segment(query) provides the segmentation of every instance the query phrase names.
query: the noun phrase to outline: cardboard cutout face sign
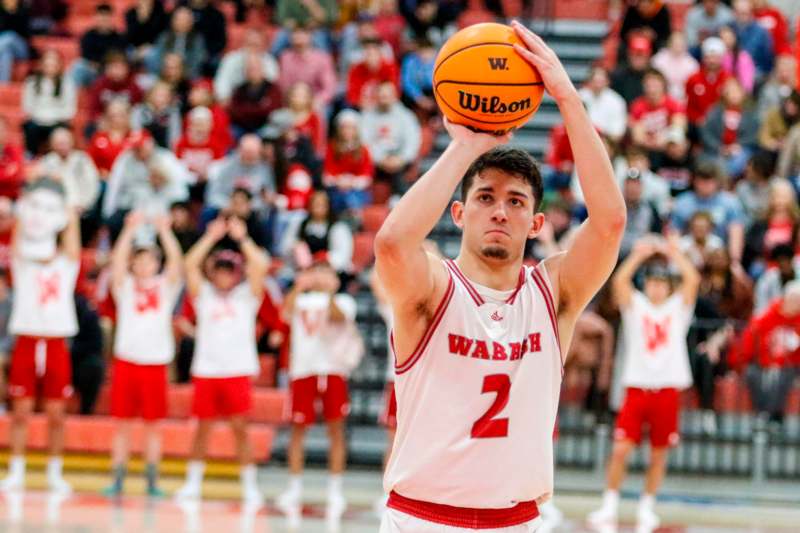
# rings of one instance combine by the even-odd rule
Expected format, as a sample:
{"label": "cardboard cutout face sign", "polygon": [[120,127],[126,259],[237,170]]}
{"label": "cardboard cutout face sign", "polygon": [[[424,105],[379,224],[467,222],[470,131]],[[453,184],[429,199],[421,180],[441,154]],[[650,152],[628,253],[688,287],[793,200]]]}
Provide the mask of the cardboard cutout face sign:
{"label": "cardboard cutout face sign", "polygon": [[48,178],[43,178],[30,184],[18,202],[17,206],[19,226],[19,253],[23,258],[31,260],[46,260],[52,258],[56,252],[56,242],[58,233],[66,227],[67,221],[67,209],[63,185]]}

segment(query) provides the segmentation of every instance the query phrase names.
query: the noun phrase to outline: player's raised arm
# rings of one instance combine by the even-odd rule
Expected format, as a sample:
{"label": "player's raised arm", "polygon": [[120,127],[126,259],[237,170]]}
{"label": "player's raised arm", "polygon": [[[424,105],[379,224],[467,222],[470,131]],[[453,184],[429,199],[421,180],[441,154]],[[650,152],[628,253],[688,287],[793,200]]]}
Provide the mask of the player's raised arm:
{"label": "player's raised arm", "polygon": [[[375,247],[377,273],[397,316],[396,328],[409,333],[401,337],[416,340],[424,333],[424,327],[417,329],[416,318],[430,313],[420,313],[421,307],[429,308],[437,288],[443,293],[447,275],[443,266],[430,266],[439,264],[438,259],[429,258],[423,247],[423,243],[448,206],[457,186],[474,160],[495,146],[507,142],[509,135],[501,136],[473,132],[464,127],[444,122],[452,140],[437,162],[406,192],[387,218],[376,236]],[[398,364],[402,363],[405,355],[409,355],[413,348],[398,346]]]}
{"label": "player's raised arm", "polygon": [[119,235],[112,251],[110,260],[111,266],[111,282],[113,286],[118,287],[122,284],[128,272],[129,265],[133,246],[133,241],[137,230],[145,221],[143,214],[137,211],[133,211],[126,216],[123,228]]}
{"label": "player's raised arm", "polygon": [[668,236],[664,252],[675,265],[677,266],[681,276],[681,282],[679,290],[682,295],[685,305],[689,306],[693,306],[696,300],[701,279],[700,275],[694,265],[681,249],[678,234],[673,233]]}
{"label": "player's raised arm", "polygon": [[576,317],[609,277],[616,263],[626,220],[626,207],[615,178],[605,147],[590,120],[577,91],[557,56],[540,37],[515,21],[512,26],[528,48],[516,45],[516,50],[539,70],[547,90],[556,101],[562,116],[575,159],[576,168],[588,213],[588,218],[578,230],[571,246],[564,254],[553,257],[547,263],[549,273],[558,272],[559,314],[567,313]]}
{"label": "player's raised arm", "polygon": [[184,266],[183,261],[183,254],[178,241],[173,232],[171,224],[172,222],[169,215],[164,215],[156,218],[154,222],[161,245],[164,251],[165,258],[164,273],[170,283],[177,283],[182,279]]}
{"label": "player's raised arm", "polygon": [[612,294],[616,304],[620,309],[624,309],[630,305],[631,297],[635,289],[633,282],[633,278],[640,265],[655,253],[656,249],[652,241],[646,238],[643,238],[636,241],[630,253],[618,268],[612,279]]}
{"label": "player's raised arm", "polygon": [[245,267],[246,277],[253,293],[256,297],[261,298],[264,292],[264,281],[269,267],[270,259],[266,252],[259,247],[247,233],[247,227],[243,220],[237,217],[231,217],[228,222],[228,235],[238,243],[245,260]]}
{"label": "player's raised arm", "polygon": [[203,263],[214,246],[227,233],[227,227],[224,219],[218,218],[209,223],[204,234],[187,253],[185,260],[187,290],[189,295],[194,297],[199,293],[200,287],[204,278],[203,269]]}

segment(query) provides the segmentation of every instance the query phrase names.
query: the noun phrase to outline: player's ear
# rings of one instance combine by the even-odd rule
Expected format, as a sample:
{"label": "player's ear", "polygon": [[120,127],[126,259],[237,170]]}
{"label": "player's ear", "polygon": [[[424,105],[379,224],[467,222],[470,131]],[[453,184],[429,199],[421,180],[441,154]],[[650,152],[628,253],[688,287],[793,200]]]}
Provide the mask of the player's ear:
{"label": "player's ear", "polygon": [[532,220],[528,235],[528,239],[533,239],[539,234],[542,229],[543,225],[545,221],[545,217],[544,213],[540,212],[535,212]]}
{"label": "player's ear", "polygon": [[450,212],[451,210],[451,216],[454,223],[459,229],[463,229],[463,220],[464,204],[459,201],[454,201],[451,205]]}

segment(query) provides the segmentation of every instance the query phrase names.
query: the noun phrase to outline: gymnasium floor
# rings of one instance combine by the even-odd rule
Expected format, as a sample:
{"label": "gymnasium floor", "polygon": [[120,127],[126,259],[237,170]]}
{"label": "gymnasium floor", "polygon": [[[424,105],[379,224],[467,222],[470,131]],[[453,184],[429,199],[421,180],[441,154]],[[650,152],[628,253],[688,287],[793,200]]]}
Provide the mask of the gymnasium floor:
{"label": "gymnasium floor", "polygon": [[[239,486],[235,480],[208,480],[205,486],[206,492],[213,497],[197,505],[177,505],[168,499],[156,502],[134,495],[114,504],[97,493],[107,480],[104,476],[89,474],[69,477],[78,490],[76,495],[64,500],[35,489],[43,483],[42,474],[33,472],[27,478],[32,489],[23,494],[7,494],[0,497],[0,532],[23,533],[100,533],[199,532],[246,533],[278,533],[287,531],[284,520],[270,503],[285,485],[286,472],[279,468],[267,468],[260,471],[260,480],[268,499],[268,505],[255,513],[243,508],[233,499]],[[800,505],[789,500],[781,504],[758,503],[752,498],[731,499],[727,496],[717,501],[710,497],[679,497],[671,487],[668,496],[657,508],[665,524],[654,533],[787,533],[800,531]],[[377,473],[360,471],[347,474],[345,484],[350,505],[341,524],[341,533],[376,533],[379,522],[372,512],[372,502],[380,492],[380,479]],[[304,533],[327,532],[324,520],[325,475],[317,470],[306,475],[304,516],[300,531]],[[567,516],[564,523],[551,533],[587,533],[591,531],[582,522],[582,517],[600,501],[597,495],[565,490],[557,496],[557,504]],[[622,526],[615,533],[632,533],[637,531],[630,522],[635,506],[635,494],[627,494],[621,510]],[[133,494],[141,491],[141,479],[132,479],[127,487]],[[171,478],[164,481],[164,490],[173,491],[181,479]],[[579,477],[573,476],[570,481],[579,481]]]}

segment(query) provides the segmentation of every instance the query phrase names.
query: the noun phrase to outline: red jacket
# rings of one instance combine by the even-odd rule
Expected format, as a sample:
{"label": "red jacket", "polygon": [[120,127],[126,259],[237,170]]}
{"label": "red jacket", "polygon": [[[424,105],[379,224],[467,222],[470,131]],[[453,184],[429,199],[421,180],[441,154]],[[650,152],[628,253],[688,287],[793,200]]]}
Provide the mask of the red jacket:
{"label": "red jacket", "polygon": [[25,178],[24,174],[24,156],[22,148],[14,144],[8,143],[0,149],[0,196],[5,196],[15,200],[18,197]]}
{"label": "red jacket", "polygon": [[771,34],[773,41],[773,49],[776,56],[787,53],[791,53],[791,49],[788,37],[788,25],[786,19],[781,11],[771,6],[767,5],[761,8],[753,8],[753,14],[758,23],[763,27]]}
{"label": "red jacket", "polygon": [[348,153],[337,156],[332,146],[326,153],[323,171],[323,184],[327,187],[362,190],[368,188],[372,182],[374,169],[368,149],[362,145],[357,158]]}
{"label": "red jacket", "polygon": [[548,165],[556,169],[560,169],[561,165],[566,162],[570,162],[574,163],[574,158],[571,146],[567,134],[565,126],[561,124],[554,126],[550,133],[550,148],[545,158]]}
{"label": "red jacket", "polygon": [[122,151],[128,147],[128,140],[130,133],[124,138],[117,142],[110,138],[107,132],[103,131],[98,131],[91,138],[87,151],[93,160],[96,166],[101,173],[110,171],[116,159]]}
{"label": "red jacket", "polygon": [[94,121],[104,110],[106,105],[112,100],[118,98],[122,98],[128,101],[132,105],[140,102],[143,97],[143,92],[131,77],[120,82],[113,81],[106,76],[102,76],[90,87],[90,99],[91,117]]}
{"label": "red jacket", "polygon": [[731,367],[743,367],[753,361],[763,368],[778,367],[800,364],[800,314],[791,317],[783,315],[781,310],[782,300],[778,299],[770,304],[765,311],[751,319],[738,341],[731,349],[728,355],[728,362]]}
{"label": "red jacket", "polygon": [[371,71],[364,61],[352,66],[348,74],[346,97],[347,103],[355,107],[368,107],[375,102],[378,85],[382,82],[387,81],[392,81],[399,92],[399,69],[394,61],[384,59],[377,71]]}
{"label": "red jacket", "polygon": [[710,78],[707,71],[703,67],[687,79],[685,91],[687,100],[686,107],[687,120],[691,123],[695,124],[701,121],[712,106],[717,103],[720,98],[721,88],[730,76],[726,71],[720,71],[715,77]]}
{"label": "red jacket", "polygon": [[202,143],[192,143],[185,132],[179,139],[175,147],[175,154],[191,172],[204,174],[208,170],[208,166],[214,161],[223,158],[226,152],[226,148],[219,143],[219,140],[210,135],[206,142]]}

